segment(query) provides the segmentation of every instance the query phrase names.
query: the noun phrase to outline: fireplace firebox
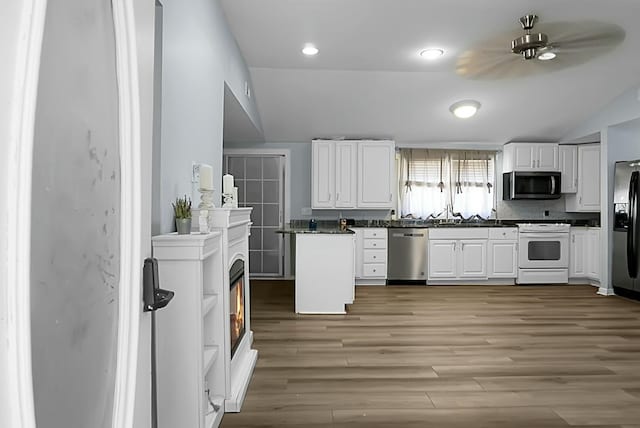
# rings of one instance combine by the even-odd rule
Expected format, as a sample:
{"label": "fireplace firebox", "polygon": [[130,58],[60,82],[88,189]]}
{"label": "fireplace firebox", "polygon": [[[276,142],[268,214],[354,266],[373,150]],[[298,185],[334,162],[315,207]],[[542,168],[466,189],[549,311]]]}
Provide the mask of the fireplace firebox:
{"label": "fireplace firebox", "polygon": [[230,298],[229,302],[230,306],[230,334],[231,356],[232,358],[245,332],[245,305],[244,282],[244,276],[245,266],[243,260],[236,260],[233,264],[230,270]]}

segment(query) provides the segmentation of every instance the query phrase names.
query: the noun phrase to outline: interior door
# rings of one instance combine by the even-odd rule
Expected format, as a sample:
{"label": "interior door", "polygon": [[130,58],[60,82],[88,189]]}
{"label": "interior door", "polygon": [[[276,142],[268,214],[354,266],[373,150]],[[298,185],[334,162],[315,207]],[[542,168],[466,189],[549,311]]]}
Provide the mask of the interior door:
{"label": "interior door", "polygon": [[251,216],[252,224],[249,242],[249,270],[252,276],[282,276],[284,272],[284,235],[275,232],[284,226],[284,156],[278,155],[225,155],[226,171],[234,176],[236,185],[238,189],[238,202],[240,207],[253,207]]}
{"label": "interior door", "polygon": [[[152,58],[152,44],[148,51],[135,37],[135,30],[153,30],[153,5],[138,8],[135,22],[131,5],[117,0],[68,0],[64,2],[50,2],[46,11],[34,127],[31,213],[24,213],[25,221],[31,221],[30,299],[33,390],[36,425],[50,428],[133,426],[134,406],[140,411],[135,426],[150,426],[150,385],[139,385],[146,399],[136,400],[137,372],[150,381],[150,360],[138,361],[138,341],[149,344],[148,317],[143,314],[140,287],[143,258],[150,254],[150,153],[152,76],[144,73],[153,69],[140,64],[135,49],[145,59]],[[135,26],[145,20],[150,22],[150,29]],[[142,87],[138,87],[138,72],[142,73]]]}

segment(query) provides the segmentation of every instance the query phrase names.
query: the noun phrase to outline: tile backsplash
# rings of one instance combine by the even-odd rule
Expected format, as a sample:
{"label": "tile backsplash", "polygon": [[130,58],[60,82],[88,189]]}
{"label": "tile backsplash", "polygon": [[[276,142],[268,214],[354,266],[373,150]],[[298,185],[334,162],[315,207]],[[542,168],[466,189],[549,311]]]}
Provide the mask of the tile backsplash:
{"label": "tile backsplash", "polygon": [[[563,196],[559,199],[549,200],[527,200],[505,201],[499,198],[496,205],[497,219],[504,220],[515,220],[519,219],[538,220],[555,220],[570,219],[599,220],[601,214],[597,213],[571,213],[565,211],[565,201]],[[549,211],[549,216],[545,216],[545,211]]]}

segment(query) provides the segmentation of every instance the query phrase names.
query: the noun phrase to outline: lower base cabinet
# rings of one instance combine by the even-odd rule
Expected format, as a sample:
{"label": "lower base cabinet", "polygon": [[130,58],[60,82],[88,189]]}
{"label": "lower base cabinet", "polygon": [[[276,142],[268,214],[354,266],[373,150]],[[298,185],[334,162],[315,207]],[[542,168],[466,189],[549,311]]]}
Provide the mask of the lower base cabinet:
{"label": "lower base cabinet", "polygon": [[467,240],[429,240],[429,261],[428,265],[429,279],[487,279],[487,241],[480,239],[469,239]]}
{"label": "lower base cabinet", "polygon": [[489,241],[488,248],[488,274],[489,278],[516,278],[517,276],[518,250],[516,241]]}
{"label": "lower base cabinet", "polygon": [[595,281],[600,281],[600,253],[600,237],[601,229],[598,227],[572,227],[570,234],[570,253],[569,276],[572,279],[587,279]]}
{"label": "lower base cabinet", "polygon": [[355,233],[355,276],[357,284],[384,284],[387,273],[387,228],[351,228]]}

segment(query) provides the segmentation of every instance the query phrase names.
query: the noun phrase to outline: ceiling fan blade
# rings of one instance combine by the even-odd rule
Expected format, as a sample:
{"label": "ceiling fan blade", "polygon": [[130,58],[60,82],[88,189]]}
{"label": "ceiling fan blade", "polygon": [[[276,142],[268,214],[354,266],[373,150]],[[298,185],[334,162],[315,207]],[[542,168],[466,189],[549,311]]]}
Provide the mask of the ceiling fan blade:
{"label": "ceiling fan blade", "polygon": [[463,77],[471,79],[496,79],[512,77],[511,69],[515,63],[519,62],[520,58],[510,52],[504,52],[504,50],[498,54],[490,54],[486,51],[470,51],[460,57],[456,65],[456,70],[457,74]]}
{"label": "ceiling fan blade", "polygon": [[625,38],[625,31],[617,25],[593,21],[585,21],[574,23],[553,23],[546,26],[541,26],[541,31],[546,31],[551,41],[550,44],[554,46],[573,47],[612,47],[622,42]]}

